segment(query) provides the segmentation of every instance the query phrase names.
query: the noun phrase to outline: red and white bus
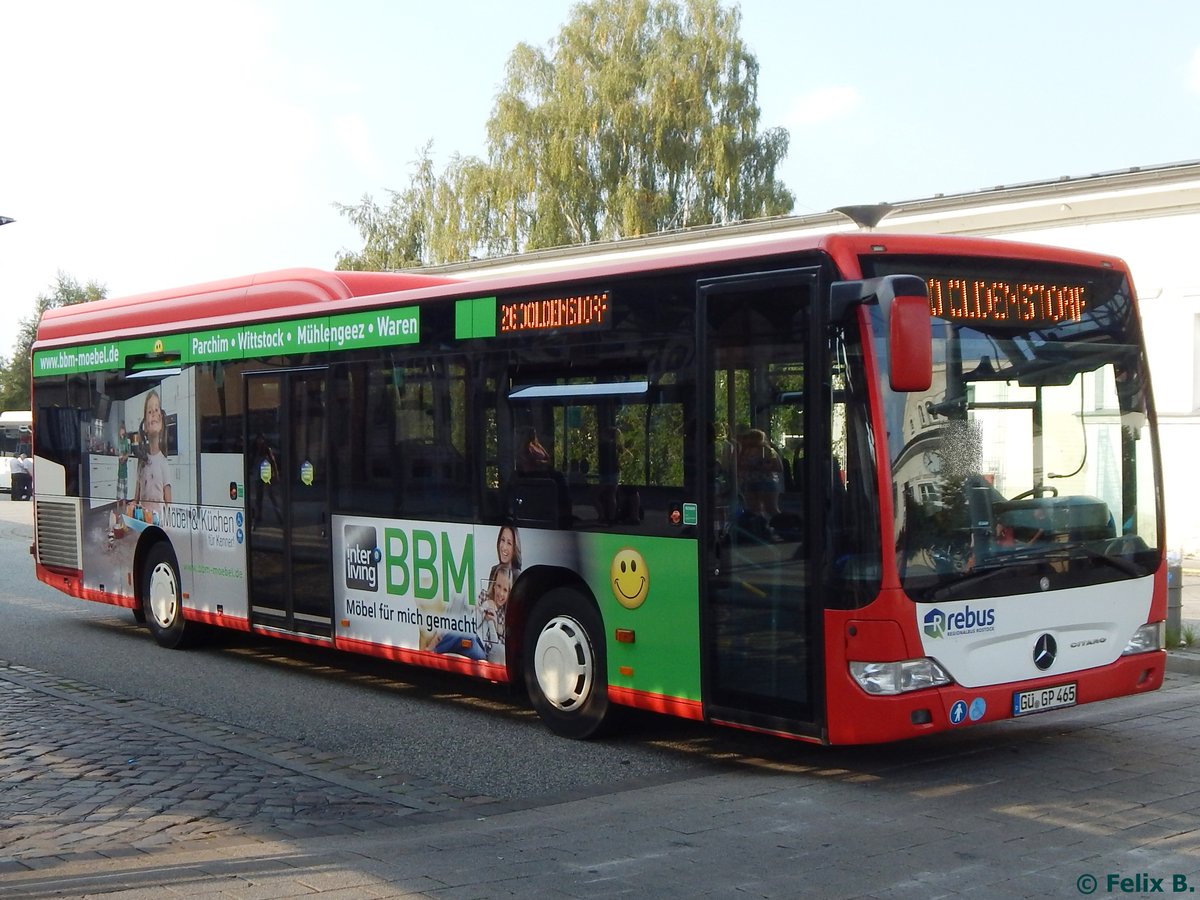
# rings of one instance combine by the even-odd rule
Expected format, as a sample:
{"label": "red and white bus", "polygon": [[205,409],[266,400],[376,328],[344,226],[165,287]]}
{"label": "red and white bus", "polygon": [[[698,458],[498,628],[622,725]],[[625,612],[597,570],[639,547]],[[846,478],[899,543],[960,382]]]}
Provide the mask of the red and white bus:
{"label": "red and white bus", "polygon": [[1132,282],[1121,260],[1059,249],[972,239],[868,234],[778,235],[643,245],[497,270],[441,275],[287,271],[48,311],[33,352],[37,577],[72,596],[128,607],[165,647],[180,647],[215,625],[458,672],[523,687],[546,724],[564,736],[592,736],[621,705],[832,744],[888,741],[1152,690],[1163,681],[1166,604],[1161,480],[1146,359]]}

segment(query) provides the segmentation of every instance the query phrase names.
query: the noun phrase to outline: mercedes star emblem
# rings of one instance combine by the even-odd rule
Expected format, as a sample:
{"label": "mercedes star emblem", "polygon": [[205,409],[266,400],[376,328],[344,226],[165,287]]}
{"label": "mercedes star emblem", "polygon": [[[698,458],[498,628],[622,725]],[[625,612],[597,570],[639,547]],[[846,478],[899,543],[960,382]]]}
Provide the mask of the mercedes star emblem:
{"label": "mercedes star emblem", "polygon": [[1055,639],[1049,634],[1043,634],[1036,641],[1033,653],[1033,660],[1038,669],[1045,670],[1049,668],[1055,660],[1057,652],[1057,645]]}

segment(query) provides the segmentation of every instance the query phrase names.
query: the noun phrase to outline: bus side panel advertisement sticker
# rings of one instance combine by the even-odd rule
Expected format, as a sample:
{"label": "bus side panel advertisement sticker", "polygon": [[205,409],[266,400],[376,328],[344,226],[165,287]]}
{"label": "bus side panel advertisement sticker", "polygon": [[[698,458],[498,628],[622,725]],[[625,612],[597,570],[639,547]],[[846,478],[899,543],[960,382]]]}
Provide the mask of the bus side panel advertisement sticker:
{"label": "bus side panel advertisement sticker", "polygon": [[522,569],[541,560],[578,569],[577,545],[572,534],[523,530],[510,526],[474,526],[462,524],[334,517],[335,623],[338,637],[398,648],[456,655],[479,662],[504,663],[508,596]]}
{"label": "bus side panel advertisement sticker", "polygon": [[608,637],[618,627],[636,631],[637,647],[607,641],[610,684],[653,684],[656,692],[699,701],[699,630],[697,605],[697,562],[695,542],[676,539],[578,533],[500,526],[334,517],[335,630],[338,637],[384,646],[456,656],[479,662],[504,664],[509,595],[523,573],[540,564],[565,568],[582,575],[599,605]]}
{"label": "bus side panel advertisement sticker", "polygon": [[[84,587],[111,598],[134,598],[135,551],[141,534],[151,527],[161,528],[170,540],[189,608],[215,612],[219,604],[226,615],[243,618],[247,615],[244,511],[236,499],[223,505],[210,496],[205,503],[196,496],[195,424],[190,412],[195,402],[195,371],[191,370],[146,381],[144,391],[109,402],[104,416],[83,424],[81,470],[86,483],[82,486],[90,499],[81,508]],[[240,456],[227,455],[220,470],[223,498],[228,495],[229,474],[241,472]],[[210,455],[201,456],[201,466]]]}

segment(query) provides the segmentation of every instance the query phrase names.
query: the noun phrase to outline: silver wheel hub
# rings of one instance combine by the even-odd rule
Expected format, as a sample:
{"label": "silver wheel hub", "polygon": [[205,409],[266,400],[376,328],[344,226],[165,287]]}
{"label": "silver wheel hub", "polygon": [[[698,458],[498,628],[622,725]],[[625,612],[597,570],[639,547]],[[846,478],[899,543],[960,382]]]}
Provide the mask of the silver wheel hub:
{"label": "silver wheel hub", "polygon": [[173,570],[166,563],[159,563],[151,573],[149,587],[149,598],[150,612],[156,622],[163,628],[171,627],[178,615],[178,588]]}
{"label": "silver wheel hub", "polygon": [[595,660],[591,645],[582,626],[574,619],[564,616],[556,616],[545,625],[538,637],[534,650],[533,666],[539,688],[548,701],[561,711],[575,711],[582,707],[590,695],[595,675]]}

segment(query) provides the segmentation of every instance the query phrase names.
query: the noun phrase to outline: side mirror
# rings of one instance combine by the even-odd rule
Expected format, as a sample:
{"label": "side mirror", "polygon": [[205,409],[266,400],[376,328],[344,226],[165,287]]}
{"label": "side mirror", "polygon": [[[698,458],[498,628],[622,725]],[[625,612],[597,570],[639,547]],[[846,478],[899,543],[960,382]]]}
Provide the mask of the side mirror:
{"label": "side mirror", "polygon": [[888,376],[891,388],[898,392],[919,392],[929,390],[932,382],[932,325],[927,283],[924,279],[913,275],[897,274],[861,281],[836,282],[832,285],[830,297],[830,319],[835,322],[846,321],[852,309],[866,302],[877,301],[887,327]]}
{"label": "side mirror", "polygon": [[932,327],[928,295],[924,291],[918,296],[909,294],[893,297],[890,308],[888,335],[889,351],[889,375],[891,388],[898,392],[920,392],[930,389],[932,378]]}

